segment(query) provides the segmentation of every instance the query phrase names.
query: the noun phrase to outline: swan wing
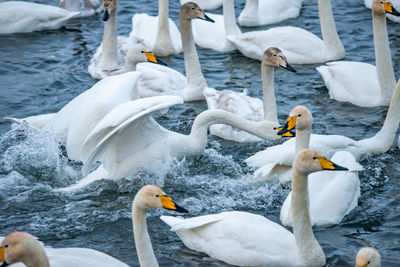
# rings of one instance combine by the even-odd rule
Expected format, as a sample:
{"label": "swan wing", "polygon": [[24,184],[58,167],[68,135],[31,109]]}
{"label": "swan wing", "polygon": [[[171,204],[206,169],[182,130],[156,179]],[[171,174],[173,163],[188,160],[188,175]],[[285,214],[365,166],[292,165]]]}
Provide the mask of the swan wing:
{"label": "swan wing", "polygon": [[[339,151],[330,159],[341,166],[347,167],[351,171],[329,172],[319,172],[309,175],[308,181],[310,210],[311,221],[313,225],[331,225],[340,223],[345,215],[357,206],[360,193],[360,183],[357,171],[362,170],[362,166],[357,162],[352,154],[346,151]],[[291,201],[291,191],[282,205],[280,216],[282,223],[287,226],[292,226]]]}
{"label": "swan wing", "polygon": [[[121,163],[132,155],[135,155],[135,151],[140,151],[155,143],[165,135],[165,129],[160,126],[152,119],[151,114],[169,107],[175,105],[183,103],[183,99],[178,96],[158,96],[140,99],[121,104],[108,113],[98,124],[88,136],[82,150],[82,155],[86,155],[84,167],[82,171],[84,176],[88,173],[89,169],[103,154],[107,152],[107,154],[103,161],[104,167],[108,170],[115,170],[115,166]],[[136,160],[140,162],[141,158]],[[108,149],[111,144],[112,148]]]}
{"label": "swan wing", "polygon": [[237,211],[233,211],[216,214],[196,217],[188,219],[184,219],[176,218],[176,220],[169,219],[167,215],[161,218],[173,228],[178,224],[180,230],[176,230],[178,235],[186,246],[193,250],[204,252],[210,256],[230,264],[242,266],[264,266],[267,264],[273,266],[295,266],[298,261],[297,249],[293,234],[288,231],[284,228],[260,215]]}
{"label": "swan wing", "polygon": [[43,129],[43,128],[53,117],[56,113],[47,113],[49,114],[44,114],[33,116],[31,116],[20,119],[8,117],[4,117],[4,120],[14,123],[20,124],[24,122],[25,120],[29,125],[30,127],[39,131]]}
{"label": "swan wing", "polygon": [[180,73],[171,68],[165,66],[148,63],[141,63],[137,65],[137,71],[142,73],[141,77],[138,81],[138,93],[140,97],[147,97],[161,95],[177,95],[181,96],[184,89],[186,85],[186,77]]}
{"label": "swan wing", "polygon": [[70,12],[61,8],[53,6],[20,1],[8,1],[0,3],[0,34],[29,32],[50,29],[57,29],[65,25],[68,20],[79,15],[79,12]]}
{"label": "swan wing", "polygon": [[[260,99],[247,96],[246,92],[236,92],[228,90],[218,91],[212,88],[206,88],[204,91],[204,95],[209,109],[220,109],[225,110],[240,116],[245,119],[253,121],[262,121],[264,116],[263,113],[263,103]],[[260,138],[247,132],[238,129],[224,124],[218,124],[210,126],[210,133],[224,139],[240,142],[249,142],[260,141]]]}
{"label": "swan wing", "polygon": [[330,98],[343,102],[349,102],[355,105],[363,107],[370,107],[382,105],[381,91],[378,79],[376,67],[370,64],[358,62],[342,61],[338,61],[336,62],[330,62],[325,65],[316,68],[321,75],[329,92]]}

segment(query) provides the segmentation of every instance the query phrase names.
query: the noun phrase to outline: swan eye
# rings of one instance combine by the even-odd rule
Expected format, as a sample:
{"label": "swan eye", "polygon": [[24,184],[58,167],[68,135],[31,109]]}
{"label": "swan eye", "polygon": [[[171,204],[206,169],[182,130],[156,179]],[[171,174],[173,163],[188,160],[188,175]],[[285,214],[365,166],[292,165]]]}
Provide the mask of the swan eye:
{"label": "swan eye", "polygon": [[193,7],[190,9],[195,10],[195,8]]}
{"label": "swan eye", "polygon": [[141,52],[142,53],[144,53],[143,49]]}
{"label": "swan eye", "polygon": [[298,114],[298,117],[301,117],[301,114]]}
{"label": "swan eye", "polygon": [[372,263],[371,262],[370,259],[367,263],[368,264]]}
{"label": "swan eye", "polygon": [[313,160],[316,160],[317,158],[318,157],[313,157]]}
{"label": "swan eye", "polygon": [[3,247],[8,248],[10,246],[7,244]]}
{"label": "swan eye", "polygon": [[155,197],[159,197],[161,195],[156,194]]}

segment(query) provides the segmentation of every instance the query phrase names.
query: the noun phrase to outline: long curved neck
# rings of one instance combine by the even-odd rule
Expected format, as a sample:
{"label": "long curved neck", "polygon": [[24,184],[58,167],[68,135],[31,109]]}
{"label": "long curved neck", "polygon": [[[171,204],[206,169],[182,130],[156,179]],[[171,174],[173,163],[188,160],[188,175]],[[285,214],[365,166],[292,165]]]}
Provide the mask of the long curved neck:
{"label": "long curved neck", "polygon": [[134,236],[135,244],[139,260],[140,266],[147,267],[159,266],[156,258],[154,252],[148,232],[147,228],[146,215],[146,210],[137,207],[137,206],[134,200],[132,208],[132,216]]}
{"label": "long curved neck", "polygon": [[100,67],[109,69],[110,70],[118,68],[118,48],[117,25],[117,7],[110,12],[110,18],[105,22],[104,26],[103,43],[102,52],[100,60]]}
{"label": "long curved neck", "polygon": [[[187,90],[187,94],[191,94],[195,95],[202,96],[204,88],[208,87],[205,79],[202,73],[200,64],[193,36],[192,30],[191,21],[187,19],[184,19],[181,15],[180,20],[180,25],[184,58],[185,70],[186,71],[187,83],[185,90]],[[184,100],[185,98],[185,91],[184,93]],[[201,98],[204,99],[204,96]]]}
{"label": "long curved neck", "polygon": [[247,0],[245,4],[245,6],[242,13],[244,17],[253,18],[255,22],[258,21],[259,15],[259,0]]}
{"label": "long curved neck", "polygon": [[296,144],[295,151],[297,155],[302,149],[309,149],[310,145],[311,129],[311,124],[308,128],[300,130],[296,130],[296,138],[295,142]]}
{"label": "long curved neck", "polygon": [[274,83],[274,67],[272,66],[261,63],[261,75],[262,81],[263,97],[264,119],[270,121],[278,123],[275,94]]}
{"label": "long curved neck", "polygon": [[319,17],[320,21],[322,35],[325,47],[329,52],[341,50],[344,51],[343,45],[337,33],[336,27],[333,15],[331,4],[331,0],[318,0]]}
{"label": "long curved neck", "polygon": [[392,96],[394,89],[396,85],[396,81],[394,72],[392,62],[387,29],[386,20],[386,16],[384,15],[375,14],[375,12],[372,12],[373,18],[374,45],[375,49],[376,63],[377,72],[379,83],[381,88],[382,100],[389,102]]}
{"label": "long curved neck", "polygon": [[315,266],[315,259],[325,259],[325,256],[320,246],[313,233],[309,211],[309,204],[308,181],[308,177],[297,170],[293,169],[292,186],[292,196],[291,207],[293,222],[293,231],[296,243],[303,266]]}
{"label": "long curved neck", "polygon": [[234,0],[224,0],[223,5],[224,26],[225,30],[225,35],[233,35],[237,34],[236,29],[237,25],[236,24],[236,20],[235,11]]}
{"label": "long curved neck", "polygon": [[384,123],[380,131],[374,136],[370,138],[364,139],[357,142],[364,147],[367,152],[374,153],[384,153],[389,150],[393,143],[400,121],[400,79],[395,88],[391,101]]}
{"label": "long curved neck", "polygon": [[[161,56],[165,56],[174,53],[175,49],[173,45],[170,33],[169,22],[169,13],[168,0],[159,0],[158,21],[158,28],[157,32],[156,41],[153,50],[154,53]],[[170,52],[168,51],[173,50]]]}
{"label": "long curved neck", "polygon": [[36,242],[38,243],[33,246],[31,246],[30,252],[28,258],[23,260],[23,262],[26,266],[31,267],[50,267],[50,265],[46,254],[44,250],[40,244],[35,240],[35,244]]}

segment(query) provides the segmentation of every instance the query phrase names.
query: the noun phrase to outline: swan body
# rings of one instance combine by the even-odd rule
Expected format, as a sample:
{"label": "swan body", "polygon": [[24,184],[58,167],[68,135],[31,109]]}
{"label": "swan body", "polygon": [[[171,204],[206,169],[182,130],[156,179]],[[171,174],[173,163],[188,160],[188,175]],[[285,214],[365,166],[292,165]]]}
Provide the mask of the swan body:
{"label": "swan body", "polygon": [[101,0],[61,0],[59,3],[59,7],[60,7],[73,12],[80,12],[80,16],[83,17],[90,16],[101,11]]}
{"label": "swan body", "polygon": [[300,11],[302,3],[302,0],[289,0],[285,1],[275,0],[247,0],[245,6],[238,19],[240,25],[247,27],[253,27],[277,23],[290,18],[294,18],[299,16]]}
{"label": "swan body", "polygon": [[315,68],[321,75],[329,91],[330,97],[338,101],[349,102],[358,106],[367,107],[371,107],[385,105],[389,105],[396,83],[391,57],[386,25],[385,8],[379,0],[374,0],[372,12],[373,20],[374,38],[374,42],[376,58],[376,67],[370,64],[358,62],[340,61],[327,63],[327,65]]}
{"label": "swan body", "polygon": [[195,20],[192,22],[193,32],[195,43],[201,47],[205,48],[209,48],[221,52],[227,52],[231,51],[236,50],[235,45],[229,41],[226,37],[228,35],[236,35],[241,34],[241,30],[236,23],[234,0],[224,0],[223,9],[223,15],[220,15],[207,13],[207,17],[208,16],[216,22],[212,24],[199,20]]}
{"label": "swan body", "polygon": [[53,6],[40,4],[21,1],[7,1],[0,3],[0,34],[22,33],[45,30],[51,30],[58,29],[65,25],[70,19],[78,16],[79,12],[70,12],[61,8]]}
{"label": "swan body", "polygon": [[335,152],[343,150],[351,153],[357,161],[364,156],[368,154],[382,154],[389,150],[393,143],[400,121],[400,80],[396,86],[383,126],[374,136],[357,141],[347,137],[339,135],[323,135],[311,134],[311,121],[308,125],[310,128],[303,131],[296,130],[296,139],[302,136],[303,141],[298,143],[294,139],[290,139],[279,145],[269,147],[265,150],[258,152],[254,155],[246,159],[246,163],[250,166],[258,168],[253,175],[256,179],[272,179],[276,177],[283,181],[287,181],[288,173],[295,157],[295,153],[302,148],[307,147],[321,151],[329,158],[333,156]]}
{"label": "swan body", "polygon": [[[318,172],[309,175],[308,181],[308,185],[310,205],[309,207],[311,222],[312,225],[332,225],[340,223],[345,215],[346,215],[358,205],[358,199],[360,196],[360,183],[358,175],[358,171],[362,171],[362,166],[357,162],[352,154],[346,151],[338,151],[332,156],[331,160],[341,166],[348,168],[351,171],[345,172]],[[286,198],[281,208],[280,215],[280,219],[283,225],[288,226],[292,226],[291,198],[292,192],[290,192]]]}
{"label": "swan body", "polygon": [[2,254],[0,255],[0,259],[13,266],[18,267],[28,266],[35,267],[60,267],[75,266],[79,267],[94,266],[103,266],[128,267],[128,265],[104,253],[92,249],[82,248],[55,248],[45,247],[34,237],[28,233],[20,232],[15,232],[8,235],[3,239],[1,244]]}
{"label": "swan body", "polygon": [[337,33],[332,11],[330,0],[318,0],[321,29],[323,39],[321,39],[314,34],[301,28],[288,26],[284,27],[277,27],[269,29],[265,31],[258,31],[248,32],[234,36],[227,36],[228,40],[234,43],[237,48],[246,56],[254,59],[261,60],[263,54],[266,48],[271,47],[278,47],[286,56],[290,64],[313,64],[345,58],[345,51]]}
{"label": "swan body", "polygon": [[298,155],[294,164],[292,186],[294,191],[292,205],[294,222],[293,229],[293,234],[281,226],[261,216],[245,212],[235,211],[196,217],[185,219],[163,215],[161,219],[169,225],[172,231],[176,232],[186,246],[194,250],[203,252],[214,258],[221,260],[229,264],[241,266],[324,266],[326,261],[324,253],[314,236],[312,231],[308,209],[308,197],[307,176],[312,173],[323,169],[322,160],[332,165],[332,169],[343,170],[345,169],[323,158],[317,151],[303,150]]}
{"label": "swan body", "polygon": [[155,17],[144,14],[135,14],[132,18],[132,30],[130,35],[143,40],[143,44],[154,52],[157,56],[166,56],[182,52],[181,34],[173,21],[168,18],[168,0],[159,0],[159,15]]}
{"label": "swan body", "polygon": [[[387,18],[392,21],[395,22],[399,23],[400,21],[400,17],[393,15],[389,13],[385,15],[387,16]],[[392,3],[395,9],[400,10],[400,1],[398,0],[391,0],[390,2]],[[373,1],[374,0],[364,0],[364,3],[367,8],[371,9]]]}
{"label": "swan body", "polygon": [[368,247],[364,247],[359,250],[356,257],[356,267],[381,267],[381,257],[378,251],[377,252],[374,248]]}
{"label": "swan body", "polygon": [[207,110],[196,116],[190,135],[185,135],[170,131],[159,125],[151,116],[155,112],[164,110],[171,106],[183,103],[182,97],[177,96],[158,96],[154,97],[144,98],[124,103],[116,107],[101,120],[87,137],[81,155],[85,155],[83,175],[87,175],[92,165],[97,161],[101,161],[109,176],[115,178],[125,177],[141,169],[151,168],[151,163],[161,160],[165,160],[167,155],[174,157],[179,155],[188,156],[199,154],[203,151],[207,143],[207,131],[210,125],[217,123],[226,123],[250,132],[264,139],[270,138],[276,134],[276,123],[268,122],[256,122],[248,121],[226,111],[220,110]]}
{"label": "swan body", "polygon": [[[277,47],[272,47],[267,49],[264,53],[261,65],[261,71],[263,95],[263,101],[257,98],[250,97],[246,95],[246,92],[236,92],[228,90],[218,91],[214,89],[208,88],[204,91],[207,103],[209,109],[223,109],[238,115],[246,119],[254,121],[260,121],[264,120],[278,123],[276,107],[274,83],[274,67],[280,67],[296,72],[288,63],[282,52]],[[259,138],[251,134],[234,128],[229,125],[212,125],[210,128],[210,133],[227,140],[231,140],[239,142],[246,142],[259,141]],[[275,135],[274,139],[278,139],[279,137]]]}
{"label": "swan body", "polygon": [[223,0],[191,0],[193,1],[187,0],[180,0],[180,4],[182,5],[188,2],[193,2],[199,5],[201,9],[206,10],[212,10],[220,8],[223,4]]}

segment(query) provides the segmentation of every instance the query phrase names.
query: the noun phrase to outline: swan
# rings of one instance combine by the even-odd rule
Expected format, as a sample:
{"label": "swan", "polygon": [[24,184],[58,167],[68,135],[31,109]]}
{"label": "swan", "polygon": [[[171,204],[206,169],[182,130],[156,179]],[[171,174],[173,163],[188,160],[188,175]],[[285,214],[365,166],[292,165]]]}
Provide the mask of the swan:
{"label": "swan", "polygon": [[[343,150],[351,153],[357,161],[363,156],[370,154],[382,154],[389,150],[393,143],[400,120],[400,79],[393,93],[392,99],[385,120],[381,129],[372,137],[356,141],[350,138],[340,135],[328,135],[310,134],[311,130],[311,123],[302,117],[303,113],[301,112],[297,114],[291,113],[284,128],[287,130],[292,130],[296,127],[296,141],[293,138],[280,145],[269,147],[265,150],[259,152],[245,160],[248,165],[254,167],[258,168],[253,175],[256,178],[270,179],[277,176],[279,177],[289,169],[292,164],[296,152],[305,147],[320,151],[330,158],[334,155],[335,152]],[[303,122],[297,126],[297,122]],[[311,118],[310,115],[305,117]],[[302,141],[297,140],[302,139]]]}
{"label": "swan", "polygon": [[[134,100],[118,105],[101,120],[86,138],[82,151],[84,166],[82,170],[83,177],[87,175],[93,164],[97,161],[101,161],[108,176],[96,178],[121,178],[132,174],[141,169],[145,169],[158,160],[165,160],[166,156],[189,156],[201,153],[207,145],[207,131],[210,125],[217,123],[229,124],[235,127],[252,133],[264,139],[272,138],[276,133],[276,123],[266,121],[254,122],[243,119],[236,115],[223,110],[207,110],[199,114],[194,120],[190,134],[186,135],[167,130],[157,123],[152,117],[153,112],[161,111],[172,106],[183,103],[183,99],[178,96],[157,96]],[[80,183],[85,183],[85,177]],[[86,179],[91,179],[89,175]]]}
{"label": "swan", "polygon": [[176,232],[186,246],[193,250],[204,252],[209,256],[233,265],[244,266],[323,266],[326,262],[324,253],[313,233],[308,208],[308,198],[307,175],[323,170],[347,170],[330,161],[314,150],[302,150],[297,156],[293,165],[293,176],[292,180],[293,196],[292,207],[294,223],[293,228],[293,234],[281,226],[259,215],[238,211],[232,211],[186,219],[168,216],[161,216],[162,220],[170,226],[172,231]]}
{"label": "swan", "polygon": [[4,117],[3,119],[12,123],[21,124],[25,121],[25,122],[29,124],[30,127],[38,131],[41,131],[46,124],[51,120],[56,113],[47,113],[49,114],[44,114],[26,117],[21,119],[9,117]]}
{"label": "swan", "polygon": [[180,4],[182,5],[188,2],[193,2],[199,5],[201,9],[206,10],[212,10],[220,8],[223,4],[223,0],[180,0]]}
{"label": "swan", "polygon": [[231,51],[236,50],[235,45],[229,41],[226,37],[228,35],[237,35],[242,33],[236,22],[234,0],[224,0],[223,5],[223,15],[219,15],[215,14],[207,13],[207,17],[208,16],[215,21],[215,24],[211,24],[204,21],[198,20],[192,21],[193,32],[195,43],[201,47],[205,48],[209,48],[221,52],[227,52]]}
{"label": "swan", "polygon": [[76,12],[80,12],[80,17],[90,16],[101,11],[101,1],[99,0],[60,0],[59,5],[59,7],[70,11]]}
{"label": "swan", "polygon": [[[288,63],[282,52],[277,47],[272,47],[267,49],[264,53],[261,65],[261,72],[263,95],[263,101],[257,98],[247,96],[245,92],[240,93],[228,90],[218,91],[211,88],[207,88],[204,93],[207,103],[209,109],[221,109],[229,111],[242,117],[249,120],[256,121],[264,120],[278,123],[276,107],[274,83],[274,67],[280,67],[293,72],[296,72]],[[224,139],[242,142],[259,141],[259,138],[246,132],[241,131],[228,125],[212,125],[210,128],[210,133]],[[275,135],[274,139],[278,139],[279,137]]]}
{"label": "swan", "polygon": [[245,6],[238,19],[239,25],[247,27],[253,27],[276,23],[278,23],[284,20],[291,18],[295,18],[299,16],[301,6],[303,0],[288,0],[284,1],[276,0],[247,0]]}
{"label": "swan", "polygon": [[[324,174],[322,173],[314,173],[309,176],[309,184],[308,184],[310,204],[309,208],[312,225],[331,225],[340,223],[344,216],[346,215],[358,205],[358,199],[360,195],[360,183],[358,175],[358,171],[362,171],[362,166],[358,163],[350,152],[346,151],[338,151],[332,156],[331,160],[350,170],[346,172]],[[297,117],[295,115],[302,114],[296,120],[296,154],[302,149],[308,148],[310,139],[312,118],[310,111],[305,106],[297,106],[291,111],[289,116]],[[288,226],[292,226],[291,200],[291,191],[286,198],[281,208],[280,219],[283,225]],[[274,166],[276,172],[279,167],[279,177],[280,181],[286,181],[290,180],[291,174],[291,170],[289,166]],[[282,130],[279,134],[286,131]]]}
{"label": "swan", "polygon": [[385,105],[389,105],[396,83],[392,62],[388,36],[386,25],[386,19],[385,14],[388,13],[400,15],[392,6],[391,3],[385,2],[384,4],[379,0],[374,0],[372,11],[375,52],[376,58],[376,67],[370,64],[358,62],[343,61],[331,62],[324,66],[320,66],[316,68],[321,75],[329,91],[330,97],[338,101],[346,101],[358,106],[367,107],[371,107]]}
{"label": "swan", "polygon": [[381,257],[378,251],[377,252],[374,248],[368,247],[364,247],[359,250],[356,257],[356,267],[381,267]]}
{"label": "swan", "polygon": [[70,12],[64,9],[57,7],[48,5],[19,1],[8,1],[0,3],[0,34],[23,33],[36,31],[58,29],[65,25],[70,19],[78,16],[80,12]]}
{"label": "swan", "polygon": [[[400,17],[392,15],[389,13],[390,14],[386,14],[387,18],[392,21],[399,23],[400,21]],[[400,0],[392,0],[390,1],[397,10],[400,10]],[[364,3],[367,8],[371,9],[373,1],[374,0],[364,0]]]}
{"label": "swan", "polygon": [[132,30],[130,35],[143,40],[144,45],[153,51],[157,56],[168,56],[173,54],[177,54],[182,52],[181,34],[175,24],[168,16],[169,11],[168,0],[159,0],[158,16],[156,17],[150,16],[144,13],[140,14],[135,14],[132,18]]}
{"label": "swan", "polygon": [[322,40],[312,33],[301,28],[288,26],[284,27],[276,27],[263,31],[256,31],[244,33],[240,35],[231,36],[227,36],[228,40],[234,43],[237,48],[246,56],[255,59],[260,60],[265,49],[272,46],[279,47],[286,56],[290,64],[311,64],[322,63],[328,61],[343,59],[345,56],[345,51],[343,46],[337,33],[330,0],[318,0],[319,13],[322,36]]}
{"label": "swan", "polygon": [[[80,267],[95,266],[99,267],[103,266],[124,267],[128,267],[128,265],[104,253],[92,249],[82,248],[43,248],[36,238],[27,233],[21,232],[15,232],[6,236],[3,240],[0,246],[0,261],[4,261],[2,266],[6,266],[10,264],[17,267],[22,266],[18,264],[14,265],[13,263],[21,262],[30,267],[65,267],[73,266]],[[175,203],[165,192],[158,187],[153,185],[146,185],[140,189],[133,200],[132,209],[132,216],[135,245],[139,260],[140,266],[159,266],[156,259],[148,232],[146,218],[147,209],[162,208],[179,212],[187,213],[188,211]]]}

